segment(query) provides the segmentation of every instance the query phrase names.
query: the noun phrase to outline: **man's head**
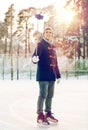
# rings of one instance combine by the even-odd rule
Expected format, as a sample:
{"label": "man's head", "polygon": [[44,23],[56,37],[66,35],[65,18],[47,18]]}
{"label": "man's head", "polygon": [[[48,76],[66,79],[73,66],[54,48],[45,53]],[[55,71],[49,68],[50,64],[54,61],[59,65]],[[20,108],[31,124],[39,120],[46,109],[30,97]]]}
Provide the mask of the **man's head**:
{"label": "man's head", "polygon": [[43,34],[44,38],[51,43],[53,38],[53,31],[51,27],[46,27]]}

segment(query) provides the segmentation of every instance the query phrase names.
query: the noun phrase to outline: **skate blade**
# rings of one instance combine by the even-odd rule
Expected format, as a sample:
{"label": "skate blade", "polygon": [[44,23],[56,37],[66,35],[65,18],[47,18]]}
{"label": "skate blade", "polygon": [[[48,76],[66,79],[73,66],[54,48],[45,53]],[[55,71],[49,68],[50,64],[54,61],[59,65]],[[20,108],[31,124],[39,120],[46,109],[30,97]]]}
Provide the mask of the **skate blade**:
{"label": "skate blade", "polygon": [[49,128],[50,126],[50,124],[48,125],[40,123],[37,123],[37,126],[41,128]]}
{"label": "skate blade", "polygon": [[58,125],[58,122],[54,121],[50,119],[48,119],[48,121],[50,124],[51,125]]}

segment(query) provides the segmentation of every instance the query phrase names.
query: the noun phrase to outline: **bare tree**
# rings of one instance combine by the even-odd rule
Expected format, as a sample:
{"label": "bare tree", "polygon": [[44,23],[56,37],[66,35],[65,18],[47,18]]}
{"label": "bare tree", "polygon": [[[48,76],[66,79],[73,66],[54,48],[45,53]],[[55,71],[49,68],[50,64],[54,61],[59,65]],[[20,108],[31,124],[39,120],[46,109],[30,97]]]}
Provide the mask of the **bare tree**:
{"label": "bare tree", "polygon": [[21,10],[18,15],[18,26],[22,26],[25,32],[24,31],[25,35],[25,58],[27,56],[28,50],[28,48],[30,53],[30,47],[29,43],[30,45],[29,40],[29,33],[30,29],[32,26],[32,24],[30,24],[29,19],[33,16],[35,12],[35,8],[31,7],[30,8]]}

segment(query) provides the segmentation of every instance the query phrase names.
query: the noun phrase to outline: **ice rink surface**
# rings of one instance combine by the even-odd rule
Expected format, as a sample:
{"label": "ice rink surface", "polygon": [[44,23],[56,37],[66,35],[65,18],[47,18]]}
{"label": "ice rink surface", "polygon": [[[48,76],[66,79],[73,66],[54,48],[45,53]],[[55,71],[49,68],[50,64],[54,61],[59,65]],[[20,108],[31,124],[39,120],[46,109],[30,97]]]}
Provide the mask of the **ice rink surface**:
{"label": "ice rink surface", "polygon": [[38,83],[35,81],[25,80],[21,81],[7,81],[9,80],[0,81],[0,130],[37,130],[41,129],[58,130],[88,130],[88,80],[83,79],[79,80],[71,79],[72,80],[67,79],[69,80],[62,79],[59,84],[56,84],[55,87],[55,94],[53,100],[53,107],[52,109],[55,114],[55,115],[59,120],[59,124],[55,126],[53,125],[52,125],[48,128],[41,128],[37,126],[36,119],[37,115],[36,112],[36,108],[38,93]]}

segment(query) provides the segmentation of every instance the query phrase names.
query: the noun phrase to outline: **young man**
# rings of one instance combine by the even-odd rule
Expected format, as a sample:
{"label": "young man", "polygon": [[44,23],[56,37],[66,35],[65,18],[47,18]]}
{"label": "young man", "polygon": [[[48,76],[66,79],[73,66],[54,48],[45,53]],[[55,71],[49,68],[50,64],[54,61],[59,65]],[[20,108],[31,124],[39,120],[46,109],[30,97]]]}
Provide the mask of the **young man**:
{"label": "young man", "polygon": [[[60,77],[61,79],[61,75],[59,71],[57,60],[57,58],[54,45],[53,44],[53,32],[51,28],[50,27],[46,27],[44,31],[43,38],[38,44],[37,48],[34,53],[33,56],[33,62],[36,63],[37,63],[37,72],[36,79],[39,83],[39,93],[37,105],[37,115],[38,113],[37,119],[37,123],[43,124],[45,125],[49,125],[50,123],[51,122],[58,123],[58,120],[53,116],[51,111],[52,107],[52,100],[54,93],[54,89],[56,78],[58,82]],[[45,104],[45,111],[43,108]]]}

